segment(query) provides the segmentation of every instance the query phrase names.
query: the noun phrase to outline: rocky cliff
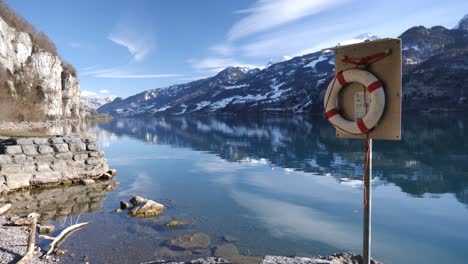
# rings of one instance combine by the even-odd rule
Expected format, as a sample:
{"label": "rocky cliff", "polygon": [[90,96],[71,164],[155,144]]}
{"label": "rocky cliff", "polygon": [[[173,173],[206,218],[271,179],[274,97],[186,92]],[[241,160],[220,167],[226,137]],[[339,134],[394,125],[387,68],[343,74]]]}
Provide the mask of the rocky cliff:
{"label": "rocky cliff", "polygon": [[83,112],[80,100],[80,91],[78,78],[72,67],[64,62],[55,52],[50,52],[40,45],[34,35],[29,32],[23,32],[15,27],[15,21],[5,15],[4,11],[6,7],[0,2],[2,10],[0,16],[0,120],[16,121],[29,120],[33,121],[60,118],[78,118]]}

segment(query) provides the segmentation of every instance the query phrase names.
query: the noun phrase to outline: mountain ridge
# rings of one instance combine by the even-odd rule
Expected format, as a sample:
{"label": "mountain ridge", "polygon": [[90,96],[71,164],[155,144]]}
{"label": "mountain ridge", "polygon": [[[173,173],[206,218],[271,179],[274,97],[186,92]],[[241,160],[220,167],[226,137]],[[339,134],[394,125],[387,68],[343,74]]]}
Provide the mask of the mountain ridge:
{"label": "mountain ridge", "polygon": [[[262,69],[246,71],[240,67],[229,67],[212,77],[158,89],[153,89],[101,106],[97,111],[115,116],[150,115],[226,114],[255,113],[312,113],[321,111],[323,94],[327,84],[333,78],[334,64],[332,52],[319,51],[272,64]],[[430,107],[443,107],[447,104],[456,107],[467,107],[464,103],[464,92],[460,85],[468,81],[464,72],[468,64],[468,34],[459,28],[449,29],[439,26],[428,28],[416,25],[399,35],[403,42],[403,77],[404,107],[426,109]],[[375,36],[367,33],[363,35],[373,40]],[[463,18],[459,24],[463,26],[465,22]],[[443,76],[451,76],[448,80]],[[424,74],[429,71],[432,75]]]}

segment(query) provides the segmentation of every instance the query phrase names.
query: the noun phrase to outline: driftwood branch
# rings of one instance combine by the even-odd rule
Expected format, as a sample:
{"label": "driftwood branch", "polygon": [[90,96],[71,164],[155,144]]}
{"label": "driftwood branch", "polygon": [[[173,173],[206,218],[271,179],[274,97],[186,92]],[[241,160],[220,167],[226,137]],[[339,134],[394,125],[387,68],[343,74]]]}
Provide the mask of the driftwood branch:
{"label": "driftwood branch", "polygon": [[59,235],[55,237],[48,236],[44,235],[39,235],[40,238],[53,241],[50,244],[50,248],[48,252],[45,254],[49,255],[55,251],[60,245],[67,238],[74,232],[78,230],[86,225],[90,223],[91,222],[86,222],[78,224],[72,225],[61,231]]}
{"label": "driftwood branch", "polygon": [[7,204],[1,207],[0,208],[0,215],[2,215],[8,211],[11,207],[11,204]]}
{"label": "driftwood branch", "polygon": [[30,230],[28,242],[28,246],[26,254],[16,263],[18,264],[27,264],[32,258],[34,254],[35,242],[36,229],[37,221],[39,214],[35,213],[32,213],[28,215],[28,219],[30,220]]}

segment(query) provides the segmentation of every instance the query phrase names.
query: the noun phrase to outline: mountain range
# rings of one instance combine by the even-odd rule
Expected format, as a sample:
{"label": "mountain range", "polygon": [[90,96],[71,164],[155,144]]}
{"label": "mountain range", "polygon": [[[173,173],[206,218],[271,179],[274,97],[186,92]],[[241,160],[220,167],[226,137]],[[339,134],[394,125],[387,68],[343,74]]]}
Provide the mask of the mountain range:
{"label": "mountain range", "polygon": [[117,98],[116,96],[98,97],[81,96],[81,102],[84,109],[87,113],[89,113],[97,109],[103,105],[104,105],[111,102]]}
{"label": "mountain range", "polygon": [[[153,115],[226,114],[249,113],[317,113],[322,110],[323,95],[329,81],[334,77],[334,60],[332,52],[320,51],[269,65],[263,68],[228,67],[212,77],[158,89],[152,89],[129,97],[125,99],[119,98],[98,108],[98,112],[118,116]],[[468,82],[468,21],[468,14],[452,30],[439,26],[428,28],[421,26],[412,27],[399,36],[403,44],[402,52],[403,58],[403,103],[404,109],[438,110],[443,109],[463,109],[468,107],[464,88]],[[377,38],[371,34],[363,34],[352,40],[338,43],[344,45]]]}

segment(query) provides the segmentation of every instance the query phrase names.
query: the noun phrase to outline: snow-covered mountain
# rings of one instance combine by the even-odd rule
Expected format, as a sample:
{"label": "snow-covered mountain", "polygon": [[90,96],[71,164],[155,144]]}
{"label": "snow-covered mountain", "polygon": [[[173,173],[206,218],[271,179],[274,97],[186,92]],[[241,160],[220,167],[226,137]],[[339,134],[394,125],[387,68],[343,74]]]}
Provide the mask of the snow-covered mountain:
{"label": "snow-covered mountain", "polygon": [[93,97],[81,96],[81,99],[80,97],[83,106],[86,112],[91,112],[89,111],[95,110],[102,106],[115,100],[118,97],[113,96],[103,97]]}
{"label": "snow-covered mountain", "polygon": [[460,30],[464,30],[462,31],[468,32],[468,14],[464,16],[454,28],[455,29]]}
{"label": "snow-covered mountain", "polygon": [[[212,77],[158,89],[152,89],[124,99],[117,99],[100,107],[98,111],[116,116],[151,115],[227,114],[250,113],[317,113],[322,111],[322,99],[327,84],[333,77],[334,66],[333,53],[321,51],[275,63],[270,63],[262,69],[257,69],[238,67],[229,67]],[[403,43],[403,78],[404,104],[410,107],[423,108],[444,106],[459,107],[461,102],[466,102],[464,89],[468,80],[468,30],[464,29],[466,16],[455,29],[449,29],[439,26],[428,28],[419,26],[408,29],[400,37]],[[374,35],[367,33],[348,41],[341,42],[339,45],[355,43],[378,38]]]}
{"label": "snow-covered mountain", "polygon": [[359,43],[366,41],[371,41],[376,40],[381,38],[371,33],[365,33],[360,35],[359,35],[354,38],[349,40],[341,41],[338,45],[338,46],[342,46],[347,45]]}

